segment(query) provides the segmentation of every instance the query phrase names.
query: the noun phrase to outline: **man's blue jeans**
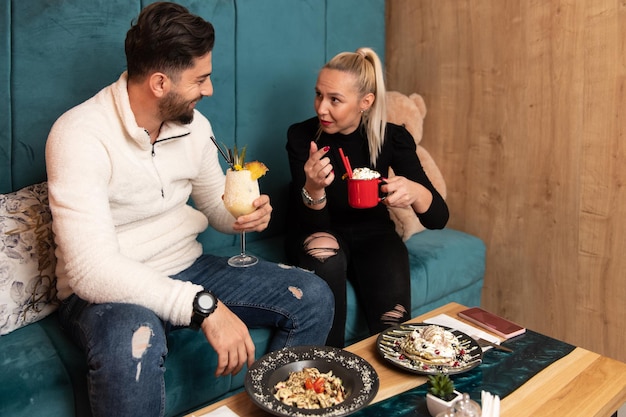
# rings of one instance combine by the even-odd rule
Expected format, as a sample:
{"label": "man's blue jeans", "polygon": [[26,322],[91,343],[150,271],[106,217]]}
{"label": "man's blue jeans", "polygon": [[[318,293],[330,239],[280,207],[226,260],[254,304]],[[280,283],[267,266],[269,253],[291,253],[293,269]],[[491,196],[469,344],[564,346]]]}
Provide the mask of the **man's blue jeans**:
{"label": "man's blue jeans", "polygon": [[[167,353],[167,332],[175,329],[161,320],[150,310],[137,305],[116,303],[91,304],[73,295],[62,303],[58,313],[62,325],[85,352],[89,368],[88,377],[90,401],[94,417],[103,416],[163,416],[165,408],[164,359]],[[313,273],[300,269],[262,261],[249,268],[234,268],[227,265],[227,259],[204,254],[190,267],[172,278],[196,283],[213,292],[219,300],[236,314],[250,327],[271,327],[276,329],[269,349],[274,350],[287,346],[323,345],[332,323],[334,312],[334,301],[332,293],[327,284]],[[188,358],[193,361],[203,358]]]}

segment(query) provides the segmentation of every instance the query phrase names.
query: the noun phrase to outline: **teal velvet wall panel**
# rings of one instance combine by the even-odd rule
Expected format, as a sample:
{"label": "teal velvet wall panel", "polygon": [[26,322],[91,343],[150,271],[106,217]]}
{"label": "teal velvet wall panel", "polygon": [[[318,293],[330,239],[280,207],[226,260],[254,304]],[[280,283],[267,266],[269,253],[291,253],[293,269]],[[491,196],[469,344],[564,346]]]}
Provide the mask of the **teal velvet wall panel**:
{"label": "teal velvet wall panel", "polygon": [[10,30],[11,26],[10,17],[10,1],[0,2],[0,107],[0,192],[11,191],[11,185],[11,117],[10,94],[10,68],[11,64],[10,53]]}
{"label": "teal velvet wall panel", "polygon": [[214,25],[216,41],[213,53],[213,71],[211,77],[214,88],[213,97],[205,98],[198,104],[197,109],[201,112],[210,120],[216,137],[218,141],[230,144],[234,135],[236,123],[235,114],[235,74],[234,70],[236,63],[235,59],[236,43],[235,33],[236,17],[236,9],[233,0],[186,0],[177,2],[187,7],[192,13],[200,15]]}
{"label": "teal velvet wall panel", "polygon": [[[384,63],[385,36],[385,2],[378,0],[342,0],[340,1],[328,1],[326,17],[327,29],[326,46],[328,59],[342,51],[353,51],[360,47],[366,46],[374,49]],[[367,13],[362,13],[365,9]]]}
{"label": "teal velvet wall panel", "polygon": [[[249,144],[248,151],[249,158],[263,161],[269,168],[269,172],[260,181],[260,189],[271,196],[274,212],[270,229],[263,234],[268,235],[285,227],[282,221],[286,204],[287,189],[290,176],[285,148],[287,127],[293,123],[314,115],[313,106],[314,88],[317,72],[325,60],[325,7],[318,6],[324,3],[317,0],[274,0],[272,9],[276,11],[272,17],[258,18],[267,14],[267,3],[253,0],[239,0],[237,34],[238,39],[237,64],[237,141],[241,144]],[[249,236],[252,240],[263,236],[257,234]]]}
{"label": "teal velvet wall panel", "polygon": [[46,179],[45,170],[44,149],[48,131],[58,116],[71,107],[87,99],[101,88],[115,80],[124,67],[123,45],[125,32],[138,8],[128,7],[128,0],[83,1],[79,0],[58,0],[38,3],[19,1],[12,1],[12,68],[11,72],[12,118],[13,129],[12,136],[12,184],[16,189]]}

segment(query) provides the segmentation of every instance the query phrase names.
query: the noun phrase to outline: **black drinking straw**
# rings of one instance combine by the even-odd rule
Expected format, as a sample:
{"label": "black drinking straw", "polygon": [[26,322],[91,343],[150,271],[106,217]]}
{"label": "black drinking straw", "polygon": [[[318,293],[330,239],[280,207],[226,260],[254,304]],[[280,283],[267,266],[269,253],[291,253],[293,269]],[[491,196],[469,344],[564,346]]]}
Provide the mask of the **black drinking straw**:
{"label": "black drinking straw", "polygon": [[214,137],[215,136],[211,136],[210,138],[215,145],[222,156],[228,164],[232,170],[233,168],[234,170],[234,166],[231,158],[229,158],[222,148],[219,146]]}

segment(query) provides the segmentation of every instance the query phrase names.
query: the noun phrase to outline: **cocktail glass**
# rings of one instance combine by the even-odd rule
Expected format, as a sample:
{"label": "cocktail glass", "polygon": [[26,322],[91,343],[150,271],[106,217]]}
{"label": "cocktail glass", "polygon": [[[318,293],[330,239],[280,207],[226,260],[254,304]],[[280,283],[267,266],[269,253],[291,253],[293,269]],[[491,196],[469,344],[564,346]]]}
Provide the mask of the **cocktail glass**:
{"label": "cocktail glass", "polygon": [[[260,196],[258,181],[252,179],[250,170],[236,170],[228,169],[226,172],[226,178],[223,202],[226,208],[235,218],[251,213],[256,210],[252,204],[254,200]],[[241,246],[240,254],[232,257],[228,260],[228,264],[234,267],[246,267],[251,266],[257,263],[258,259],[251,255],[245,253],[245,231],[241,231]]]}

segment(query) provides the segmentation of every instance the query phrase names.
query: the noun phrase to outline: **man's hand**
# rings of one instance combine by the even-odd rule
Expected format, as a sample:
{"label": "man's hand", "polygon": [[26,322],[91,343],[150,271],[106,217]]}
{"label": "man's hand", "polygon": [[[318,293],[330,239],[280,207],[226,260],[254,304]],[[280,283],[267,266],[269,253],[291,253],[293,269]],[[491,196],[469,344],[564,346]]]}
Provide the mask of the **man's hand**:
{"label": "man's hand", "polygon": [[254,361],[255,348],[247,327],[235,314],[222,303],[218,302],[218,307],[212,314],[203,320],[201,327],[205,337],[218,354],[218,362],[215,375],[218,377],[230,374],[237,374],[243,367],[246,363],[250,367]]}
{"label": "man's hand", "polygon": [[269,195],[264,194],[254,200],[253,205],[256,209],[253,213],[246,215],[239,216],[233,226],[233,230],[240,232],[243,231],[253,231],[260,232],[264,230],[268,227],[273,209],[270,203]]}

